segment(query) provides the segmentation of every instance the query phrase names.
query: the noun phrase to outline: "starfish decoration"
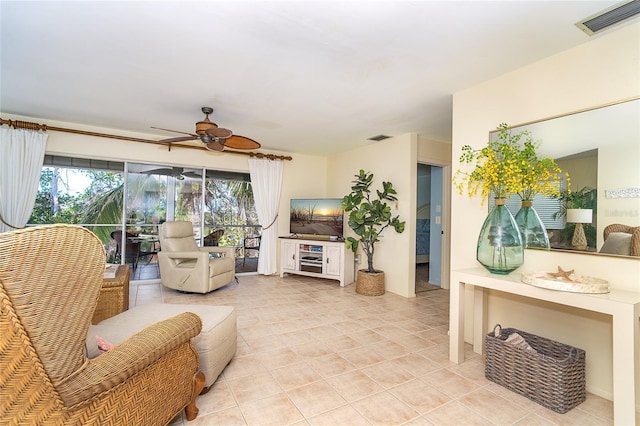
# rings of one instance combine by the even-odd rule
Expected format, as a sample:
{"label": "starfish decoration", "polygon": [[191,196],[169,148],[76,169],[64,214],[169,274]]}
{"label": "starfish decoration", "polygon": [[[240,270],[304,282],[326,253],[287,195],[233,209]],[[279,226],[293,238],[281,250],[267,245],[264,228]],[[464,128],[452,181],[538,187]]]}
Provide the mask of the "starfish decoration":
{"label": "starfish decoration", "polygon": [[557,267],[558,271],[554,273],[549,272],[548,274],[549,276],[557,279],[563,281],[573,282],[573,281],[570,277],[570,275],[574,273],[573,269],[569,271],[565,271],[559,266]]}

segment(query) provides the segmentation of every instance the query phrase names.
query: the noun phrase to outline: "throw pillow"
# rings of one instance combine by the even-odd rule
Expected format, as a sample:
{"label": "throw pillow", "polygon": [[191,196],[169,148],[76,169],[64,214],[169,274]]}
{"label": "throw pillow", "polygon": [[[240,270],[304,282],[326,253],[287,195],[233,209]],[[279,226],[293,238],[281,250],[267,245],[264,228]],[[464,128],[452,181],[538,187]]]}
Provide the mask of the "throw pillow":
{"label": "throw pillow", "polygon": [[630,256],[631,250],[631,241],[632,235],[628,233],[620,232],[614,232],[609,234],[602,247],[600,253],[623,255]]}

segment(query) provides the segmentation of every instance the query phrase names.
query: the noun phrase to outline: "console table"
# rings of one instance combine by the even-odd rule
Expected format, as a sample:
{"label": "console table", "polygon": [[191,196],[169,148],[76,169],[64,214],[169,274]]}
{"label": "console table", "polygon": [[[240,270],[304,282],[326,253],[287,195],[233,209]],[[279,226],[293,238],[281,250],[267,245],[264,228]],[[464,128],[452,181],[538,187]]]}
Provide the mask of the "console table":
{"label": "console table", "polygon": [[640,292],[625,291],[612,289],[608,294],[584,294],[556,291],[535,287],[521,282],[521,273],[516,271],[508,275],[500,275],[492,274],[482,268],[473,268],[452,271],[450,294],[450,360],[455,363],[464,362],[464,337],[465,285],[472,285],[474,289],[473,345],[474,352],[482,354],[484,335],[489,332],[486,322],[486,304],[484,288],[601,313],[611,315],[613,324],[613,386],[614,424],[627,425],[635,424],[636,384],[635,358],[639,355],[640,329],[638,318],[640,318]]}

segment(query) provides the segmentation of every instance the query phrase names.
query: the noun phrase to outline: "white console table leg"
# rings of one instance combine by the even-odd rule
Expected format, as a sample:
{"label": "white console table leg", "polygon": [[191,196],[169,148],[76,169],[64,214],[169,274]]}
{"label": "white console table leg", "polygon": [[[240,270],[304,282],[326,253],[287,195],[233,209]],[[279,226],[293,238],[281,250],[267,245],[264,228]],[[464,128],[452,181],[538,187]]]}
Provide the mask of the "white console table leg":
{"label": "white console table leg", "polygon": [[484,340],[484,336],[487,331],[487,314],[486,305],[487,299],[484,293],[484,288],[476,286],[474,286],[474,305],[473,344],[474,353],[483,354]]}
{"label": "white console table leg", "polygon": [[449,354],[450,361],[458,364],[464,362],[464,287],[464,283],[457,280],[455,274],[452,275],[450,291],[450,308],[449,335],[450,345]]}
{"label": "white console table leg", "polygon": [[632,425],[636,424],[635,406],[636,402],[635,381],[635,359],[638,353],[638,346],[640,342],[639,333],[640,328],[638,319],[640,315],[640,309],[636,309],[632,306],[627,306],[625,310],[621,309],[613,314],[613,385],[614,425]]}

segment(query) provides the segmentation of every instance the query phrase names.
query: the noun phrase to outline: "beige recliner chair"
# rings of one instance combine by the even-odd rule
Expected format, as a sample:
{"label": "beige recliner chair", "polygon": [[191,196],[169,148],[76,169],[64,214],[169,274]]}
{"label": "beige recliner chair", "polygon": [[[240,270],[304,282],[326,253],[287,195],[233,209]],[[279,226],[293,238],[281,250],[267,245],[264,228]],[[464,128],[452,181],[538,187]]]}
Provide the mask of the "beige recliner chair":
{"label": "beige recliner chair", "polygon": [[206,293],[214,290],[227,284],[235,279],[235,247],[222,247],[216,246],[198,247],[194,238],[192,223],[188,221],[164,222],[160,227],[159,235],[161,250],[158,255],[161,279],[162,284],[167,287],[185,292]]}

